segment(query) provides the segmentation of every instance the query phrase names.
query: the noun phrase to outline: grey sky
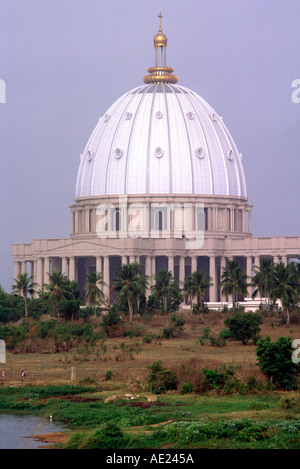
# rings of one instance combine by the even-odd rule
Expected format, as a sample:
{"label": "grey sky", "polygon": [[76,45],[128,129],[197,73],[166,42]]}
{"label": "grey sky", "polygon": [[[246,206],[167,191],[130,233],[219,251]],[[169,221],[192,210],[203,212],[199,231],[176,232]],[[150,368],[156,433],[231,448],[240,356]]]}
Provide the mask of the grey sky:
{"label": "grey sky", "polygon": [[190,88],[204,98],[222,117],[243,156],[249,203],[253,203],[252,226],[254,236],[300,236],[299,200],[300,138],[300,105],[292,102],[292,81],[300,76],[300,2],[295,0],[43,0],[0,0],[0,78],[6,82],[6,104],[0,104],[0,155],[1,161],[0,184],[1,205],[0,260],[0,284],[9,292],[14,274],[10,244],[31,242],[35,239],[68,237],[70,232],[70,216],[69,205],[73,203],[79,156],[98,120],[116,99],[127,91],[140,85],[148,67],[154,65],[153,37],[157,31],[159,10],[163,15],[163,31],[168,36],[167,65],[174,67],[180,85]]}

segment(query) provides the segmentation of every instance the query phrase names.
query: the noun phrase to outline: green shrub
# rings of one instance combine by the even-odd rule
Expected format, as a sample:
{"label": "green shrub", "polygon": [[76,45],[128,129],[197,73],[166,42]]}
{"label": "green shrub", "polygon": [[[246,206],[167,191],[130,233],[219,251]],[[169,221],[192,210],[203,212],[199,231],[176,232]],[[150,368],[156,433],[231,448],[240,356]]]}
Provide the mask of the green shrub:
{"label": "green shrub", "polygon": [[184,395],[185,394],[193,393],[194,391],[195,386],[193,382],[191,381],[187,382],[183,382],[181,385],[180,394]]}
{"label": "green shrub", "polygon": [[173,372],[162,366],[162,361],[158,361],[147,367],[150,371],[147,378],[147,382],[152,392],[157,394],[164,393],[169,390],[173,390],[177,389],[178,384],[178,380],[177,375]]}
{"label": "green shrub", "polygon": [[213,389],[218,390],[223,388],[230,377],[231,378],[234,374],[234,370],[230,367],[224,366],[214,370],[201,368],[201,370],[204,376],[201,381],[201,388],[207,389],[209,390]]}
{"label": "green shrub", "polygon": [[163,329],[162,334],[164,338],[169,339],[172,337],[174,337],[174,333],[175,329],[174,326],[168,326]]}
{"label": "green shrub", "polygon": [[298,385],[297,380],[297,375],[299,375],[299,365],[294,363],[291,358],[294,350],[292,347],[292,339],[288,337],[279,337],[275,343],[271,341],[270,337],[265,338],[260,340],[257,345],[256,354],[258,358],[258,362],[261,369],[276,386],[282,389],[289,390],[297,389]]}
{"label": "green shrub", "polygon": [[248,343],[251,338],[255,344],[257,340],[260,330],[259,326],[263,321],[261,315],[257,313],[236,313],[231,316],[225,319],[224,322],[228,329],[223,330],[220,334],[220,337],[224,339],[229,338],[240,341],[244,344]]}
{"label": "green shrub", "polygon": [[121,319],[118,311],[115,305],[111,307],[111,308],[107,313],[107,314],[103,316],[102,322],[101,326],[102,325],[103,330],[107,333],[109,332],[109,328],[118,325],[121,321]]}
{"label": "green shrub", "polygon": [[104,427],[97,430],[90,436],[88,438],[82,446],[83,449],[110,449],[108,450],[117,449],[121,449],[126,447],[128,440],[124,435],[122,431],[119,426],[113,423],[109,423]]}

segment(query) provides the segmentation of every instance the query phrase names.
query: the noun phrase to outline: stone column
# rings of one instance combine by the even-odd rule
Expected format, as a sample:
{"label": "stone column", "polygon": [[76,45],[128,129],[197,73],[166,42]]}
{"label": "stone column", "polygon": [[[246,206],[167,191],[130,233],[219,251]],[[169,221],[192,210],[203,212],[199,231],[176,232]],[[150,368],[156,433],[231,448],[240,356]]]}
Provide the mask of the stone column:
{"label": "stone column", "polygon": [[27,270],[26,261],[22,261],[21,266],[21,273],[24,274],[25,274]]}
{"label": "stone column", "polygon": [[209,287],[209,301],[212,302],[216,302],[216,273],[215,256],[211,256],[209,259],[209,275],[212,279],[212,281],[213,285]]}
{"label": "stone column", "polygon": [[[248,256],[247,259],[246,267],[247,283],[250,283],[252,280],[252,257],[250,256]],[[254,287],[250,286],[248,288],[248,297],[251,298],[253,290],[253,288]]]}
{"label": "stone column", "polygon": [[197,257],[191,257],[191,273],[195,272],[196,270],[197,272]]}
{"label": "stone column", "polygon": [[129,263],[131,264],[135,262],[135,256],[130,256],[129,259]]}
{"label": "stone column", "polygon": [[70,281],[74,281],[75,279],[75,259],[74,257],[70,257],[69,260],[69,279]]}
{"label": "stone column", "polygon": [[250,233],[252,232],[251,219],[251,211],[249,208],[248,213],[248,232]]}
{"label": "stone column", "polygon": [[43,260],[42,258],[38,258],[37,261],[36,277],[36,281],[38,285],[38,288],[42,288],[43,284]]}
{"label": "stone column", "polygon": [[104,285],[104,290],[103,290],[106,297],[109,298],[110,287],[109,286],[110,281],[109,262],[109,256],[104,256],[103,269],[103,279],[106,285],[105,287]]}
{"label": "stone column", "polygon": [[62,259],[62,273],[63,275],[67,275],[67,259],[68,258],[64,257]]}
{"label": "stone column", "polygon": [[50,265],[50,260],[49,258],[45,258],[44,261],[44,283],[48,283],[49,281]]}
{"label": "stone column", "polygon": [[98,273],[102,273],[102,260],[101,256],[97,256],[96,259],[96,272]]}
{"label": "stone column", "polygon": [[85,232],[90,232],[90,216],[89,209],[85,209]]}
{"label": "stone column", "polygon": [[152,283],[151,274],[151,258],[150,256],[146,256],[145,267],[145,275],[149,277],[148,280],[148,286],[146,291],[146,295],[147,297],[152,293],[151,288]]}
{"label": "stone column", "polygon": [[14,278],[18,278],[16,277],[21,273],[20,262],[16,261],[14,263]]}
{"label": "stone column", "polygon": [[286,267],[288,265],[287,258],[287,256],[283,256],[281,257],[281,261]]}
{"label": "stone column", "polygon": [[127,256],[122,256],[122,265],[127,265]]}
{"label": "stone column", "polygon": [[179,278],[180,286],[182,287],[184,283],[185,275],[185,260],[184,256],[180,256],[179,261]]}
{"label": "stone column", "polygon": [[171,271],[171,272],[174,277],[174,258],[175,257],[172,256],[168,257],[168,270]]}
{"label": "stone column", "polygon": [[[220,267],[220,280],[221,280],[223,272],[226,267],[226,257],[222,256],[221,258]],[[220,296],[221,302],[226,302],[226,296],[223,295],[221,289],[220,292]]]}

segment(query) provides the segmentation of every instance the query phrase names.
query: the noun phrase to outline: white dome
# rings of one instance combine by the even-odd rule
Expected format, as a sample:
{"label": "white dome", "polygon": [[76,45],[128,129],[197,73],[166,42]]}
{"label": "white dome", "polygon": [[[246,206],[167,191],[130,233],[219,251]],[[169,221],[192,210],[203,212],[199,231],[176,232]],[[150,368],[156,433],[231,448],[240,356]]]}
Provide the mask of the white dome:
{"label": "white dome", "polygon": [[195,93],[181,86],[169,84],[152,84],[140,86],[126,93],[113,104],[99,121],[88,141],[80,162],[76,187],[76,198],[107,195],[136,194],[187,194],[237,196],[246,197],[246,185],[240,154],[223,121],[205,100]]}

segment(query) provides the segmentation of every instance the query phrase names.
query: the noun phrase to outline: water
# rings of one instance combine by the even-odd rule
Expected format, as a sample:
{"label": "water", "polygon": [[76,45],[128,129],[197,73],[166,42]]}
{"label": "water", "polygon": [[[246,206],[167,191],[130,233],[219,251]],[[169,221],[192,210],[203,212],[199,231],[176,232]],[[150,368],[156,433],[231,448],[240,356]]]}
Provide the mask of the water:
{"label": "water", "polygon": [[38,449],[39,445],[44,447],[45,443],[37,441],[33,438],[25,438],[30,436],[54,432],[65,431],[66,427],[63,423],[50,421],[44,418],[40,417],[24,415],[12,415],[0,414],[0,449]]}

